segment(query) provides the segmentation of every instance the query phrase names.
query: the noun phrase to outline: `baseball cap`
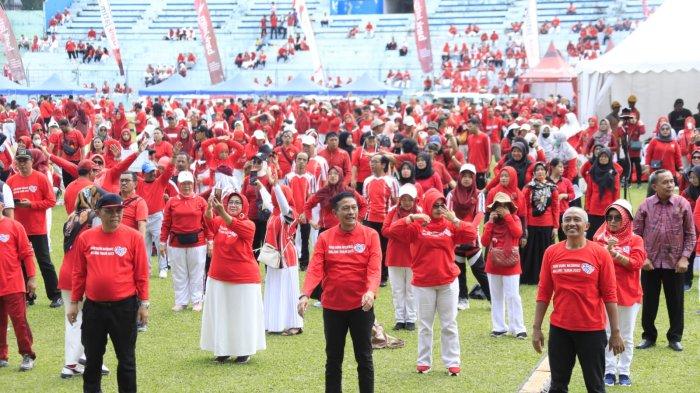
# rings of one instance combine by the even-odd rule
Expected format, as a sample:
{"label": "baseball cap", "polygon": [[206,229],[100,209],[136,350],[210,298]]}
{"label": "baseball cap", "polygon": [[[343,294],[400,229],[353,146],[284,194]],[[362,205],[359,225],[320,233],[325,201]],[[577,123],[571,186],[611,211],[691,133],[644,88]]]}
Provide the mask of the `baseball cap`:
{"label": "baseball cap", "polygon": [[530,124],[526,123],[521,126],[520,127],[521,130],[530,131],[532,130],[532,128]]}
{"label": "baseball cap", "polygon": [[374,119],[371,124],[371,128],[375,128],[381,126],[383,126],[385,124],[382,120],[378,119]]}
{"label": "baseball cap", "polygon": [[412,116],[408,116],[404,119],[403,120],[403,124],[407,126],[415,126],[416,124],[415,120]]}
{"label": "baseball cap", "polygon": [[476,174],[476,169],[474,165],[470,163],[465,163],[467,164],[463,164],[460,168],[459,173],[461,173],[465,171],[472,172],[470,173]]}
{"label": "baseball cap", "polygon": [[157,169],[155,165],[151,161],[147,161],[143,163],[142,168],[142,173],[149,173],[154,171]]}
{"label": "baseball cap", "polygon": [[255,130],[253,134],[253,138],[258,139],[265,139],[265,134],[262,130],[258,129],[259,130]]}
{"label": "baseball cap", "polygon": [[312,146],[316,144],[316,141],[314,137],[309,135],[304,135],[303,137],[302,135],[301,141],[303,145],[310,145]]}
{"label": "baseball cap", "polygon": [[439,129],[438,123],[436,122],[429,122],[427,128],[428,129],[432,129],[430,128],[437,130]]}
{"label": "baseball cap", "polygon": [[194,183],[194,178],[192,173],[188,171],[183,171],[178,174],[177,181],[179,183],[189,182]]}
{"label": "baseball cap", "polygon": [[414,185],[410,183],[406,183],[399,188],[399,197],[406,195],[411,196],[414,200],[417,196],[417,190],[415,186]]}
{"label": "baseball cap", "polygon": [[78,172],[85,171],[90,171],[96,169],[95,163],[93,161],[86,159],[82,159],[78,164],[77,168]]}
{"label": "baseball cap", "polygon": [[28,149],[24,148],[20,148],[18,149],[17,150],[15,156],[16,159],[30,159],[32,158],[31,154]]}
{"label": "baseball cap", "polygon": [[106,193],[98,200],[96,204],[96,208],[111,207],[123,207],[123,200],[119,195],[111,193]]}

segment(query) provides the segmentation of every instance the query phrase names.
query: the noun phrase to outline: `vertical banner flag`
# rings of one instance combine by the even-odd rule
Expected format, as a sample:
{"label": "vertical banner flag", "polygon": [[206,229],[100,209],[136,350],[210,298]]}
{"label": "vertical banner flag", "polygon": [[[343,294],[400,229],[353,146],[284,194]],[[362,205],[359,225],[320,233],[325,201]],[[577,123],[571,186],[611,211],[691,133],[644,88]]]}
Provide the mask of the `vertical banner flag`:
{"label": "vertical banner flag", "polygon": [[121,56],[120,49],[116,34],[116,28],[112,18],[111,8],[108,0],[99,0],[98,2],[100,10],[100,13],[104,31],[112,54],[119,68],[120,75],[124,76],[124,69]]}
{"label": "vertical banner flag", "polygon": [[325,76],[313,29],[306,4],[306,0],[293,0],[293,6],[297,14],[297,17],[302,30],[306,38],[312,60],[314,81],[318,82],[319,80],[325,83]]}
{"label": "vertical banner flag", "polygon": [[415,38],[416,42],[418,59],[419,59],[423,73],[427,74],[433,72],[433,58],[432,53],[428,18],[425,0],[414,0],[413,3],[414,7],[415,27]]}
{"label": "vertical banner flag", "polygon": [[16,38],[13,32],[9,19],[6,14],[4,8],[0,7],[0,35],[1,35],[5,53],[9,66],[12,78],[15,81],[21,81],[26,79],[23,65],[19,49],[17,45]]}
{"label": "vertical banner flag", "polygon": [[650,10],[648,4],[648,0],[642,0],[642,11],[645,18],[648,18],[650,13]]}
{"label": "vertical banner flag", "polygon": [[217,42],[206,0],[195,0],[194,2],[201,39],[203,45],[211,82],[213,84],[218,84],[224,80],[224,73]]}
{"label": "vertical banner flag", "polygon": [[537,18],[537,0],[528,0],[528,6],[524,20],[523,33],[523,42],[525,49],[529,67],[531,68],[536,66],[540,61],[539,38],[539,34]]}

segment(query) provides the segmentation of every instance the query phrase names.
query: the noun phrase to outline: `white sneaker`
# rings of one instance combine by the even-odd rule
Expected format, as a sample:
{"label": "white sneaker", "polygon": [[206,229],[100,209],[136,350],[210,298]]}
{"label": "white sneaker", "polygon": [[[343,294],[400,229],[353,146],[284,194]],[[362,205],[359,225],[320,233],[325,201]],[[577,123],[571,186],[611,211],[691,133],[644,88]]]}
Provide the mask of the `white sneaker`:
{"label": "white sneaker", "polygon": [[107,367],[103,364],[101,368],[101,373],[104,377],[105,376],[109,375],[110,371]]}
{"label": "white sneaker", "polygon": [[192,309],[195,312],[201,312],[202,310],[202,303],[200,302],[193,304]]}
{"label": "white sneaker", "polygon": [[315,307],[321,308],[322,306],[321,302],[319,301],[315,301],[313,304],[314,308]]}
{"label": "white sneaker", "polygon": [[172,307],[172,311],[179,312],[185,310],[187,306],[183,305],[175,305]]}
{"label": "white sneaker", "polygon": [[83,375],[84,371],[84,367],[82,365],[78,364],[77,365],[73,365],[73,367],[64,366],[62,369],[60,376],[64,379],[69,379],[75,376]]}
{"label": "white sneaker", "polygon": [[168,275],[168,270],[166,269],[161,269],[159,273],[159,278],[164,279],[166,279]]}
{"label": "white sneaker", "polygon": [[457,306],[458,310],[465,310],[470,308],[470,306],[469,299],[467,299],[461,298],[463,299],[459,299],[458,304]]}

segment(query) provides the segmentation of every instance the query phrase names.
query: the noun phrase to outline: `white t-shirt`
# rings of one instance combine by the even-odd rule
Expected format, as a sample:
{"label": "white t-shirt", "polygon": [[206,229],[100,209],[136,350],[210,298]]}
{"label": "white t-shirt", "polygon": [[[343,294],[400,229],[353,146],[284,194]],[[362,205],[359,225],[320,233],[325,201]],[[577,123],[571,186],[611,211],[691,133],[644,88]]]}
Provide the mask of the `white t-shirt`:
{"label": "white t-shirt", "polygon": [[3,183],[2,190],[2,195],[4,202],[4,208],[9,209],[14,209],[15,207],[12,192],[10,188],[7,184]]}

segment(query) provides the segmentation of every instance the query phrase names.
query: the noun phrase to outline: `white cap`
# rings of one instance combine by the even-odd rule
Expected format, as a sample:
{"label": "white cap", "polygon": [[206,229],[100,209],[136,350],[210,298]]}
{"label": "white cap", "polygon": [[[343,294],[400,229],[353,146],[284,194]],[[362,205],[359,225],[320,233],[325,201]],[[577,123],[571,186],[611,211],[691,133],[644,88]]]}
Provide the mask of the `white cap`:
{"label": "white cap", "polygon": [[183,171],[178,174],[177,180],[178,184],[180,183],[189,182],[194,183],[194,178],[192,173],[188,171]]}
{"label": "white cap", "polygon": [[406,183],[399,188],[399,197],[406,195],[411,196],[414,200],[417,196],[417,190],[415,186],[414,185],[410,183]]}
{"label": "white cap", "polygon": [[253,138],[258,139],[262,139],[262,140],[266,139],[265,133],[262,130],[258,129],[259,130],[255,130],[253,134]]}
{"label": "white cap", "polygon": [[286,126],[285,125],[283,132],[287,132],[288,131],[292,133],[293,134],[297,134],[297,130],[294,126],[290,125]]}
{"label": "white cap", "polygon": [[624,199],[619,199],[615,201],[610,205],[617,205],[625,209],[629,214],[631,218],[634,218],[632,211],[632,206],[630,202]]}
{"label": "white cap", "polygon": [[462,165],[461,166],[459,172],[460,173],[465,172],[463,171],[468,171],[474,174],[476,174],[476,169],[474,165],[470,163],[466,163]]}
{"label": "white cap", "polygon": [[301,141],[303,145],[309,145],[314,146],[316,145],[316,141],[314,137],[309,135],[305,135],[301,137]]}
{"label": "white cap", "polygon": [[379,99],[375,99],[371,101],[371,104],[377,106],[381,105],[381,103]]}
{"label": "white cap", "polygon": [[517,124],[519,123],[513,123],[507,128],[510,132],[510,130],[516,130],[520,128],[521,127]]}
{"label": "white cap", "polygon": [[416,124],[415,119],[411,116],[407,116],[407,117],[403,119],[403,124],[407,126],[415,126]]}
{"label": "white cap", "polygon": [[269,110],[271,111],[278,110],[279,112],[280,108],[278,105],[277,105],[273,105],[269,107]]}
{"label": "white cap", "polygon": [[531,125],[527,123],[526,123],[522,125],[521,124],[520,129],[527,131],[531,131],[532,129]]}

